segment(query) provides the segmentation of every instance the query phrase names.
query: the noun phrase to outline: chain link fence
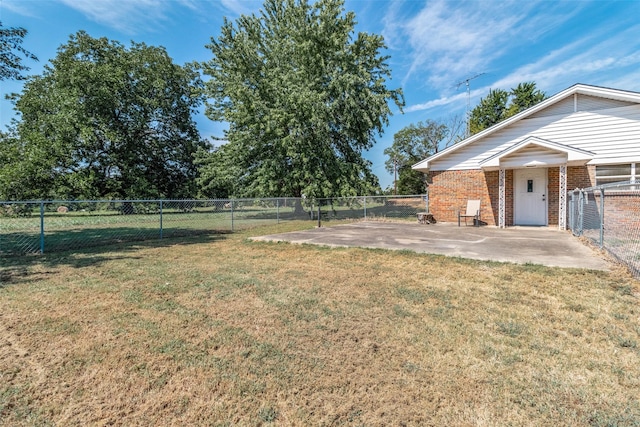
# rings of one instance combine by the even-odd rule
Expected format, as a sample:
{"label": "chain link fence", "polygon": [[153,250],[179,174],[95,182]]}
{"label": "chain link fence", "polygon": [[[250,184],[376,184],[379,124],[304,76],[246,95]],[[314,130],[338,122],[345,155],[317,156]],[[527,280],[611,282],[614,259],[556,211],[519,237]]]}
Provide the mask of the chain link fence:
{"label": "chain link fence", "polygon": [[371,219],[416,220],[416,213],[426,210],[425,196],[361,196],[357,197],[310,200],[299,198],[220,199],[212,200],[132,200],[0,202],[0,256],[74,250],[117,243],[235,231],[248,228],[294,220],[322,221]]}
{"label": "chain link fence", "polygon": [[413,196],[366,196],[339,198],[320,199],[316,202],[320,220],[345,220],[350,219],[354,220],[363,219],[373,220],[380,219],[407,220],[416,220],[416,213],[428,211],[427,206],[427,197],[424,195],[415,195]]}
{"label": "chain link fence", "polygon": [[627,265],[636,277],[640,277],[640,184],[629,182],[623,182],[582,189],[577,189],[569,193],[569,226],[575,236],[582,236],[589,239],[601,248],[605,249],[620,261]]}

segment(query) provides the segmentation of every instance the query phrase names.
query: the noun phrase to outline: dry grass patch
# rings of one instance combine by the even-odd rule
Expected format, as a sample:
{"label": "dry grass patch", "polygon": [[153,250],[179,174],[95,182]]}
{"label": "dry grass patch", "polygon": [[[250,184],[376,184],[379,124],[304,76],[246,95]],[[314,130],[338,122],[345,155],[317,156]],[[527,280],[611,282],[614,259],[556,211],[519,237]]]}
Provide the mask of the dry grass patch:
{"label": "dry grass patch", "polygon": [[45,255],[0,267],[0,423],[7,425],[169,425],[638,425],[640,420],[640,314],[637,282],[621,270],[610,273],[481,262],[382,250],[340,249],[247,241],[249,233],[195,238],[185,243],[113,247],[79,254]]}

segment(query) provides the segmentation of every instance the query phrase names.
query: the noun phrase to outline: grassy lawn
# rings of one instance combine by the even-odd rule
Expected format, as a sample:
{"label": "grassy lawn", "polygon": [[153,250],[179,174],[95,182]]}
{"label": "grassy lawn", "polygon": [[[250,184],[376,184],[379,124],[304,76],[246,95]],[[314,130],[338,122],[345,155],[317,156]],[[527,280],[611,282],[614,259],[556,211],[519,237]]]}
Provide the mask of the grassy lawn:
{"label": "grassy lawn", "polygon": [[184,239],[123,244],[71,253],[49,254],[4,260],[0,270],[0,425],[381,425],[579,425],[612,426],[640,425],[640,315],[638,283],[620,268],[610,273],[473,261],[385,250],[339,249],[248,241],[248,236],[313,226],[309,221],[288,223],[229,234],[208,234]]}

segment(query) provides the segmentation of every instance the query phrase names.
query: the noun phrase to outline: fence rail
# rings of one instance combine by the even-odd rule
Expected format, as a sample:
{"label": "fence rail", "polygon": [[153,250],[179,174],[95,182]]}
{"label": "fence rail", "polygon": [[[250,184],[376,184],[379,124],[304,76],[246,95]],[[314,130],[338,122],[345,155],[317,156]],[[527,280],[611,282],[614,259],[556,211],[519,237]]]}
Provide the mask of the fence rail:
{"label": "fence rail", "polygon": [[579,189],[569,192],[569,226],[575,236],[584,236],[607,251],[621,262],[627,265],[636,277],[640,277],[640,183],[630,182],[621,182],[584,189]]}
{"label": "fence rail", "polygon": [[425,211],[425,195],[411,196],[366,196],[311,200],[300,198],[217,199],[207,200],[152,200],[14,201],[0,202],[0,256],[73,250],[122,242],[167,238],[237,230],[294,220],[327,221],[336,220],[386,218],[401,220],[415,220],[417,212]]}

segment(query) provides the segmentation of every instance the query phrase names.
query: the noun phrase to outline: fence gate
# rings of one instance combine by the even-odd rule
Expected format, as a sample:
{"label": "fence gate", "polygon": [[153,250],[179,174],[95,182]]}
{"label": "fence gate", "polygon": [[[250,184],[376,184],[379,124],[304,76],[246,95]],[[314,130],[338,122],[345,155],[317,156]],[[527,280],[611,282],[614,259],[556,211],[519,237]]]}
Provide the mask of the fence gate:
{"label": "fence gate", "polygon": [[569,192],[569,225],[574,235],[587,238],[626,265],[636,277],[640,277],[640,184],[630,181],[597,186],[585,189],[577,189]]}

